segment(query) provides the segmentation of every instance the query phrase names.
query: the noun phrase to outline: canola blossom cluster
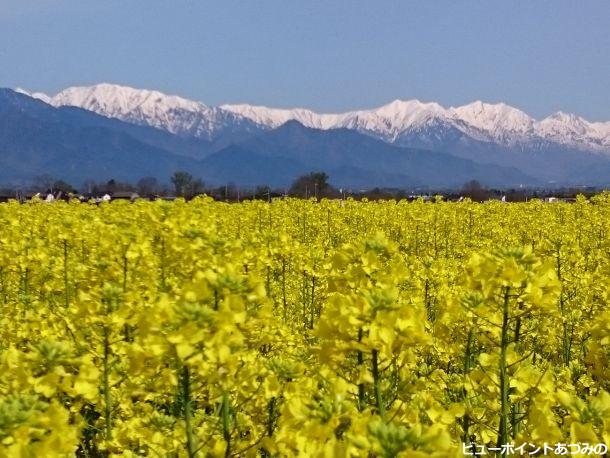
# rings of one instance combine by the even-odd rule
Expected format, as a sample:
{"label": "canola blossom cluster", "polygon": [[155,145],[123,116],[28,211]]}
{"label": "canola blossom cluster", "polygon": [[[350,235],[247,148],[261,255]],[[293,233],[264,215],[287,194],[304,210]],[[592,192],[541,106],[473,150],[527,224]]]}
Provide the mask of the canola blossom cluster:
{"label": "canola blossom cluster", "polygon": [[[255,457],[460,457],[468,450],[504,450],[505,444],[610,444],[610,195],[603,194],[571,204],[522,203],[321,201],[288,199],[227,204],[202,197],[189,201],[86,204],[33,202],[0,204],[0,457]],[[569,449],[570,456],[592,456],[585,446]]]}

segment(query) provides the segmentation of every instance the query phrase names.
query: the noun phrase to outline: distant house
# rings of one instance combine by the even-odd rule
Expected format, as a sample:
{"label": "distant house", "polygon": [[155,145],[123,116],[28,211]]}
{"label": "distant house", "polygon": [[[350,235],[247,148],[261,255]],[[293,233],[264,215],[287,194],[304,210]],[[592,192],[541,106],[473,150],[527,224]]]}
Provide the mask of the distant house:
{"label": "distant house", "polygon": [[113,200],[129,200],[133,202],[134,201],[140,198],[140,197],[136,192],[124,191],[120,191],[113,193],[111,197],[112,199]]}
{"label": "distant house", "polygon": [[409,201],[413,201],[421,199],[426,202],[434,200],[434,197],[429,195],[420,195],[412,194],[407,197],[408,202]]}

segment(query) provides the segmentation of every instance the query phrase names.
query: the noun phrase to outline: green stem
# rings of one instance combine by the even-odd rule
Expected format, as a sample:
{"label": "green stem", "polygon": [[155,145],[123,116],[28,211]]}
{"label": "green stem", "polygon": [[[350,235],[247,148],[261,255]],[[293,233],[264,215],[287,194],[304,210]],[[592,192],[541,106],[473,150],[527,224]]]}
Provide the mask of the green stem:
{"label": "green stem", "polygon": [[190,371],[188,367],[184,365],[183,369],[182,380],[182,388],[184,400],[184,407],[183,411],[186,433],[186,444],[187,456],[190,458],[196,457],[196,446],[194,438],[192,419],[192,405],[191,394],[190,375]]}
{"label": "green stem", "polygon": [[[469,373],[471,368],[473,347],[474,340],[474,336],[473,327],[469,330],[463,365],[463,372],[464,378]],[[463,433],[462,442],[466,443],[469,442],[470,436],[469,432],[470,424],[470,418],[468,413],[466,413],[463,418]],[[462,391],[462,400],[465,400],[467,393],[464,388]]]}
{"label": "green stem", "polygon": [[[365,388],[364,383],[358,383],[358,410],[361,411],[364,409],[365,395]],[[359,349],[357,353],[357,357],[358,367],[362,366],[364,362],[363,352]],[[358,342],[361,343],[363,336],[363,332],[362,328],[359,328],[358,333]]]}
{"label": "green stem", "polygon": [[65,305],[67,309],[70,303],[69,290],[68,267],[68,251],[67,240],[63,241],[64,274],[64,278],[65,300]]}
{"label": "green stem", "polygon": [[[267,420],[266,431],[268,437],[272,437],[275,429],[276,423],[276,408],[277,398],[273,397],[267,402]],[[262,447],[261,452],[262,457],[266,458],[272,456],[270,452]]]}
{"label": "green stem", "polygon": [[267,297],[269,297],[274,303],[274,309],[275,307],[275,303],[273,300],[271,289],[271,270],[269,264],[266,268],[266,289]]}
{"label": "green stem", "polygon": [[283,315],[284,323],[286,323],[287,319],[287,307],[286,284],[286,261],[284,256],[282,256],[282,289],[283,311]]}
{"label": "green stem", "polygon": [[123,256],[123,269],[122,288],[124,294],[126,291],[127,284],[128,266],[128,260],[126,252]]}
{"label": "green stem", "polygon": [[503,316],[501,336],[501,349],[499,365],[499,373],[501,396],[501,407],[499,427],[498,438],[498,447],[508,443],[509,436],[508,431],[508,423],[510,410],[509,395],[509,381],[507,359],[507,353],[509,342],[509,295],[510,287],[505,288],[503,303]]}
{"label": "green stem", "polygon": [[165,259],[165,238],[161,238],[161,257],[160,261],[161,279],[161,290],[165,292],[167,290],[166,285]]}
{"label": "green stem", "polygon": [[230,421],[230,412],[229,397],[226,391],[223,392],[221,409],[221,417],[223,432],[223,437],[226,443],[225,453],[225,457],[229,457],[231,454],[231,444]]}
{"label": "green stem", "polygon": [[316,279],[315,275],[312,275],[311,294],[310,315],[310,324],[309,329],[313,329],[314,328],[315,306],[315,289]]}
{"label": "green stem", "polygon": [[[520,413],[520,406],[518,402],[511,404],[511,427],[513,439],[519,432],[520,428],[520,421],[519,417]],[[513,339],[516,351],[521,337],[521,319],[519,316],[516,320],[514,336],[514,341]]]}
{"label": "green stem", "polygon": [[307,329],[308,325],[307,308],[307,297],[308,293],[307,282],[307,275],[306,271],[303,271],[303,274],[301,288],[302,305],[302,309],[303,329]]}
{"label": "green stem", "polygon": [[112,403],[109,380],[110,360],[109,330],[107,326],[104,327],[103,344],[104,349],[103,358],[103,386],[105,410],[105,432],[107,441],[112,441]]}
{"label": "green stem", "polygon": [[268,437],[272,437],[275,427],[276,415],[275,411],[276,403],[276,398],[272,397],[269,401],[267,406],[268,410],[267,434]]}
{"label": "green stem", "polygon": [[379,414],[381,418],[385,421],[386,417],[386,413],[381,390],[381,381],[379,371],[378,350],[372,350],[372,373],[374,385],[375,393],[376,406]]}

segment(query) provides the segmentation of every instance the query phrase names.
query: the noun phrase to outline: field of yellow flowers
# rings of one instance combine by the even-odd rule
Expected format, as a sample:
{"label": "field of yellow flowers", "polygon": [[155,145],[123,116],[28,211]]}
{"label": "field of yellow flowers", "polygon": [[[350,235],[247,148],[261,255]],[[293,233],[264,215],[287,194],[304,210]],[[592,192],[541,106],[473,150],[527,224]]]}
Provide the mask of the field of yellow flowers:
{"label": "field of yellow flowers", "polygon": [[192,201],[85,204],[8,203],[0,205],[0,457],[126,456],[195,457],[217,456],[440,457],[465,456],[487,448],[491,455],[510,445],[517,455],[557,454],[557,444],[572,445],[570,456],[601,455],[599,446],[610,443],[610,197],[605,194],[571,204],[523,203],[306,201],[294,199],[227,204],[200,197]]}

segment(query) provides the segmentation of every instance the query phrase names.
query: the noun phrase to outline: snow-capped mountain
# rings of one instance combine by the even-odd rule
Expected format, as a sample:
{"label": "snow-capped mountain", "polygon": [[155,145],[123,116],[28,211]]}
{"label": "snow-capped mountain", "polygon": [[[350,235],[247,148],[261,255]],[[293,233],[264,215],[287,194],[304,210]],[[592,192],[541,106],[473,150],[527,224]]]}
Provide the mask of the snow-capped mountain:
{"label": "snow-capped mountain", "polygon": [[518,109],[507,105],[503,103],[490,104],[477,101],[470,104],[455,108],[451,108],[450,110],[455,119],[459,119],[468,126],[476,129],[483,134],[483,138],[488,138],[503,143],[511,143],[518,139],[524,139],[536,135],[535,126],[535,120],[524,112]]}
{"label": "snow-capped mountain", "polygon": [[260,125],[276,128],[288,121],[295,120],[307,127],[328,130],[326,129],[346,128],[370,134],[393,143],[399,136],[407,130],[423,126],[434,120],[447,120],[450,116],[450,112],[438,104],[434,103],[423,103],[417,100],[404,101],[396,100],[388,104],[372,110],[363,110],[332,114],[320,114],[303,108],[289,109],[278,109],[244,104],[236,105],[221,105],[220,108],[250,119]]}
{"label": "snow-capped mountain", "polygon": [[245,104],[238,104],[236,105],[221,105],[220,108],[227,111],[251,120],[261,126],[272,128],[276,128],[289,121],[297,121],[307,127],[326,130],[336,127],[344,114],[319,114],[310,110],[301,108],[291,109],[285,109],[271,108],[263,106],[256,106]]}
{"label": "snow-capped mountain", "polygon": [[[107,84],[69,88],[53,96],[21,90],[20,98],[8,92],[7,100],[16,100],[14,119],[20,116],[19,107],[28,105],[35,118],[38,111],[53,119],[65,119],[69,127],[95,126],[110,131],[117,141],[131,139],[134,148],[143,151],[151,147],[168,155],[166,163],[177,163],[185,158],[197,161],[191,168],[196,171],[205,162],[207,168],[201,174],[211,181],[220,177],[245,183],[254,178],[238,175],[266,166],[265,176],[290,176],[293,171],[326,170],[338,177],[348,177],[347,166],[363,184],[368,173],[381,167],[379,152],[388,147],[387,155],[416,154],[417,160],[403,170],[384,169],[382,173],[399,174],[398,182],[411,176],[425,162],[422,155],[435,153],[463,160],[461,176],[455,168],[453,184],[468,175],[486,177],[490,184],[527,183],[610,184],[610,122],[590,122],[578,116],[559,112],[539,121],[520,110],[502,103],[486,103],[479,101],[459,107],[446,107],[434,102],[396,100],[378,108],[323,115],[307,109],[280,109],[242,104],[214,106],[159,92]],[[436,169],[426,169],[424,183],[450,183],[449,176],[441,174],[448,162],[435,160]],[[79,131],[72,141],[79,144],[81,134],[88,139],[97,129]],[[101,140],[96,136],[83,150],[93,150]],[[341,157],[341,172],[331,159]],[[478,166],[491,168],[482,173]],[[61,129],[56,133],[60,137],[65,132]],[[59,139],[57,148],[66,143]],[[443,180],[433,181],[435,174]],[[8,133],[15,128],[7,125]]]}
{"label": "snow-capped mountain", "polygon": [[477,101],[465,106],[445,108],[437,103],[425,103],[418,100],[401,101],[396,100],[388,104],[371,110],[364,110],[335,114],[320,114],[304,109],[289,110],[247,105],[222,105],[221,108],[252,120],[258,124],[272,127],[276,127],[290,120],[296,120],[308,127],[324,129],[339,128],[354,129],[377,137],[386,141],[400,143],[406,137],[414,135],[433,135],[432,129],[457,132],[474,140],[495,143],[505,146],[521,145],[528,142],[535,143],[542,141],[553,142],[583,149],[591,149],[610,153],[610,122],[602,123],[594,123],[577,116],[558,113],[539,121],[518,109],[502,103],[491,104]]}
{"label": "snow-capped mountain", "polygon": [[17,88],[16,87],[15,92],[26,95],[31,97],[42,101],[48,104],[51,104],[51,97],[50,97],[46,94],[41,92],[37,92],[31,93],[22,88]]}
{"label": "snow-capped mountain", "polygon": [[[290,121],[275,129],[268,129],[240,139],[233,136],[230,144],[225,146],[192,137],[182,137],[148,126],[143,126],[100,115],[91,111],[69,106],[57,107],[9,89],[0,89],[0,183],[25,184],[34,177],[46,174],[71,183],[80,183],[90,179],[106,181],[112,179],[134,183],[143,177],[152,177],[166,183],[175,171],[184,170],[214,186],[230,184],[249,187],[264,185],[285,189],[299,176],[314,170],[323,170],[329,173],[335,185],[342,187],[372,188],[377,186],[408,188],[419,187],[456,188],[473,178],[492,186],[512,186],[538,183],[537,179],[515,168],[479,163],[443,152],[399,147],[353,130],[343,129],[314,129],[306,127],[296,121]],[[209,154],[201,154],[206,147]]]}
{"label": "snow-capped mountain", "polygon": [[[104,83],[87,87],[73,87],[66,89],[51,97],[42,93],[31,93],[30,95],[54,106],[76,106],[105,116],[140,125],[145,125],[168,131],[177,135],[211,139],[220,131],[227,128],[232,129],[249,126],[253,123],[245,117],[237,116],[231,112],[173,95],[167,95],[158,91],[150,90],[140,90],[129,87]],[[22,93],[29,94],[21,89]]]}
{"label": "snow-capped mountain", "polygon": [[282,109],[242,104],[214,107],[195,101],[154,91],[109,84],[99,84],[94,86],[69,88],[52,97],[38,92],[28,94],[54,106],[76,106],[110,117],[136,124],[152,126],[175,134],[212,140],[224,133],[274,129],[288,121],[295,120],[307,127],[325,130],[339,128],[356,130],[388,142],[402,145],[441,148],[448,142],[482,142],[509,148],[516,146],[522,150],[542,144],[556,144],[581,150],[610,154],[610,122],[590,122],[576,115],[559,112],[539,121],[518,109],[502,103],[491,104],[479,101],[463,106],[446,108],[437,103],[425,103],[418,100],[397,100],[378,108],[323,115],[304,108]]}
{"label": "snow-capped mountain", "polygon": [[560,111],[544,119],[536,124],[537,132],[541,137],[554,142],[567,145],[585,145],[596,148],[604,149],[610,147],[610,122],[601,123],[603,122],[592,123],[576,115],[565,113]]}
{"label": "snow-capped mountain", "polygon": [[450,112],[437,103],[424,103],[417,100],[406,101],[396,100],[386,105],[372,110],[364,110],[347,113],[339,126],[353,129],[376,136],[391,142],[399,142],[400,138],[409,132],[421,130],[430,127],[440,128],[452,125]]}

